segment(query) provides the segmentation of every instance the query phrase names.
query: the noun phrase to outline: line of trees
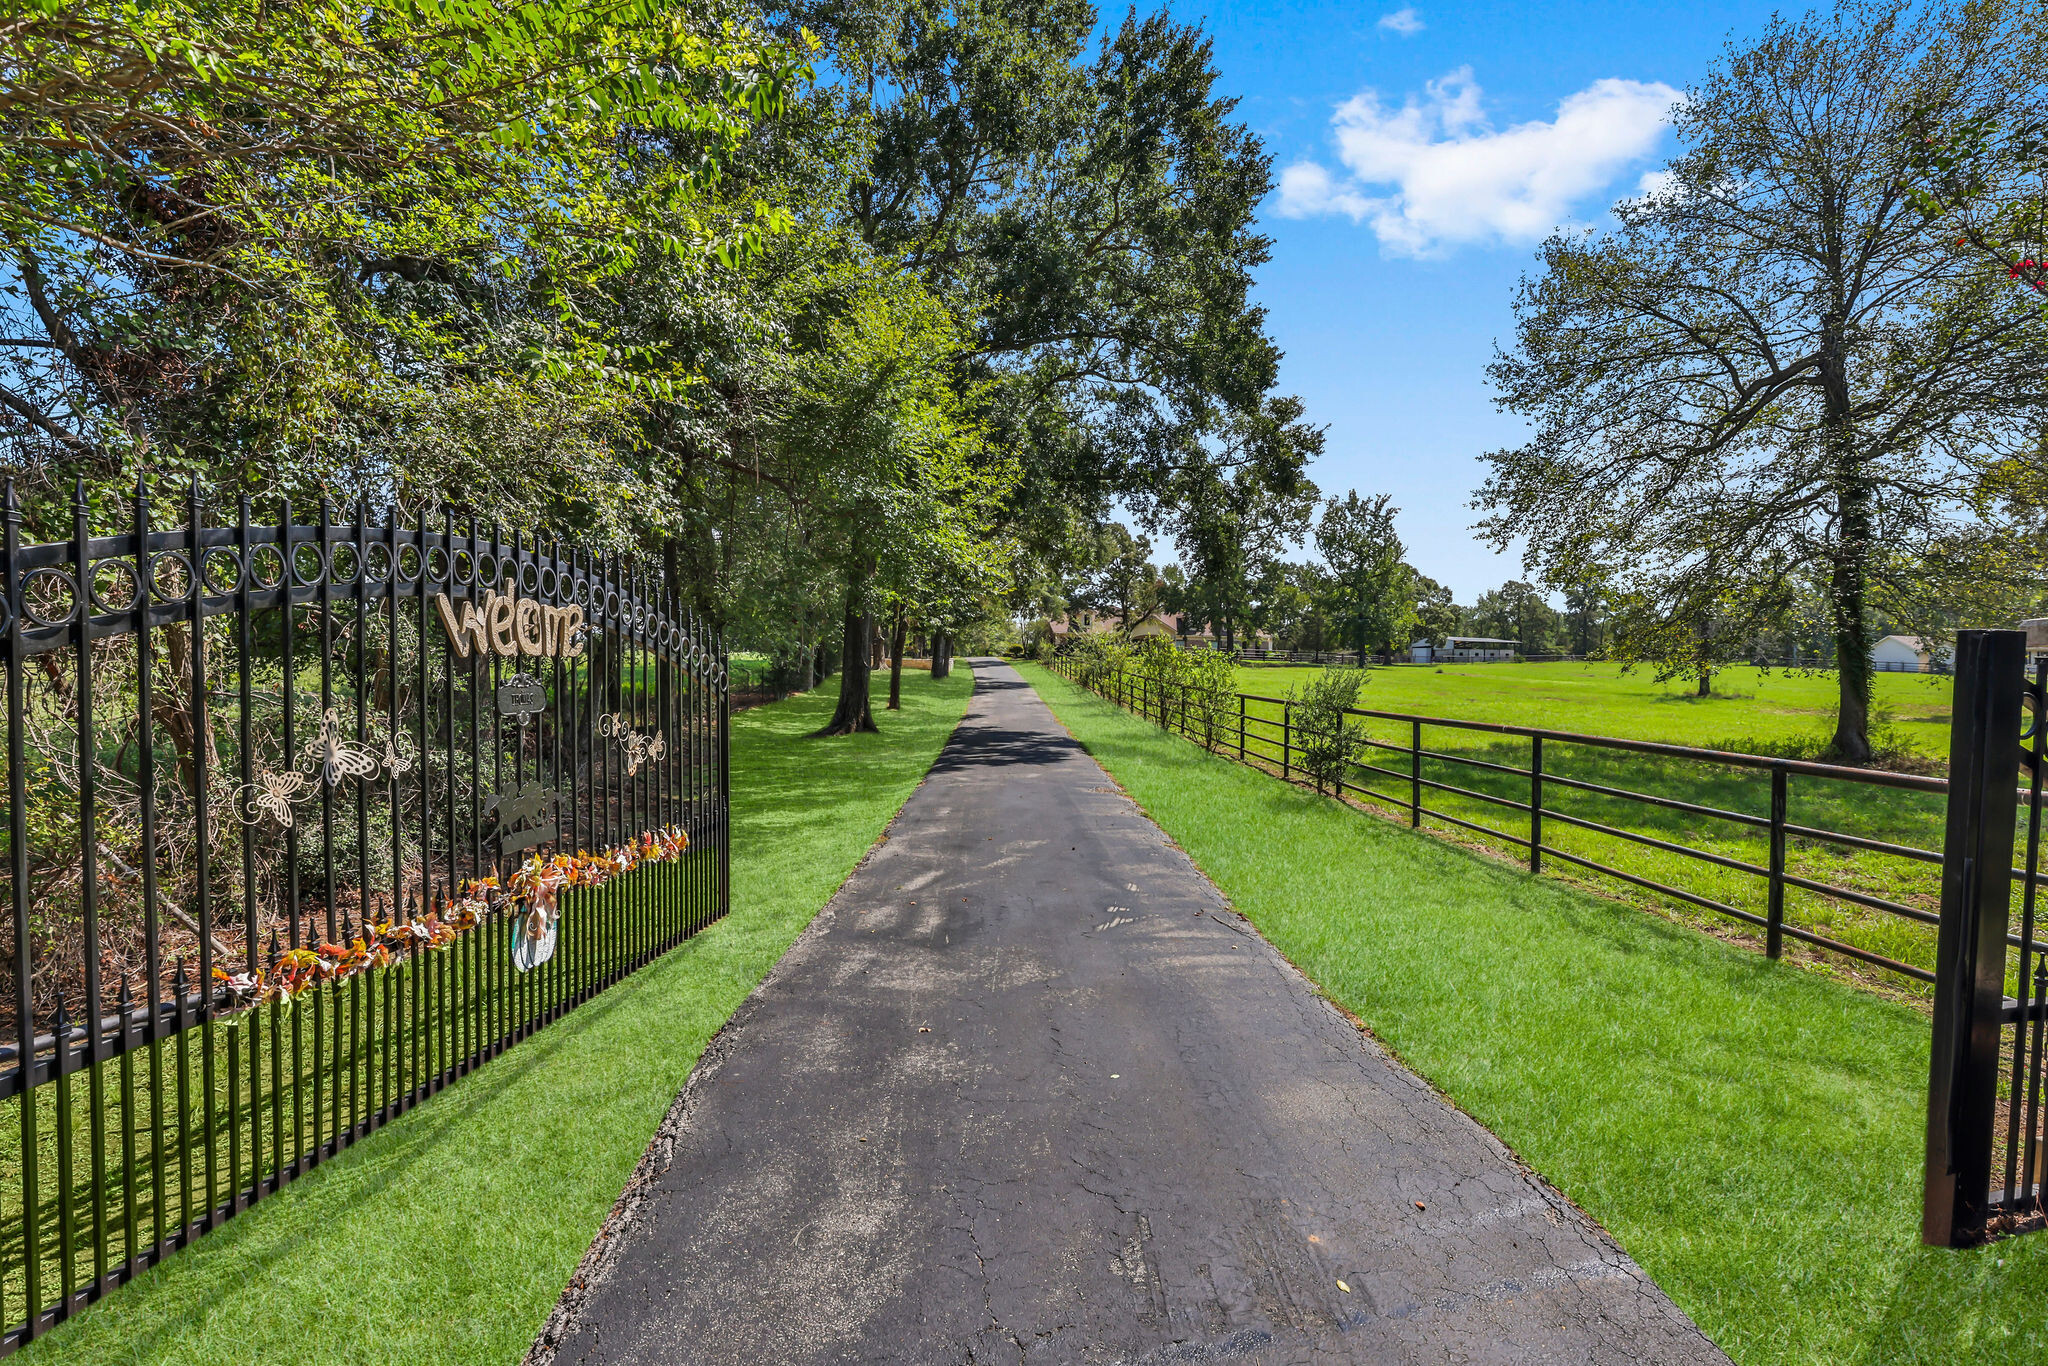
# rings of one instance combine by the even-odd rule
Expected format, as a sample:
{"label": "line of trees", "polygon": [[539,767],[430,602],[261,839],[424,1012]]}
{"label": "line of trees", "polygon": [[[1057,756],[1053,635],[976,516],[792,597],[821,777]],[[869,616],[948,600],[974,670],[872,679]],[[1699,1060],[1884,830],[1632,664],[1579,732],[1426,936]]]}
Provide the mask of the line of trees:
{"label": "line of trees", "polygon": [[941,655],[1089,557],[1116,504],[1227,554],[1267,500],[1296,497],[1320,436],[1275,388],[1279,356],[1247,294],[1269,247],[1253,219],[1272,182],[1268,155],[1221,95],[1206,36],[1164,11],[1103,19],[1091,6],[877,0],[688,6],[669,0],[421,0],[343,9],[235,0],[46,0],[0,23],[0,465],[22,490],[30,538],[65,536],[75,482],[112,518],[137,476],[201,480],[214,497],[463,506],[514,528],[549,524],[662,562],[734,645],[768,651],[798,676],[835,652],[848,672],[830,731],[867,730],[869,641],[923,635]]}

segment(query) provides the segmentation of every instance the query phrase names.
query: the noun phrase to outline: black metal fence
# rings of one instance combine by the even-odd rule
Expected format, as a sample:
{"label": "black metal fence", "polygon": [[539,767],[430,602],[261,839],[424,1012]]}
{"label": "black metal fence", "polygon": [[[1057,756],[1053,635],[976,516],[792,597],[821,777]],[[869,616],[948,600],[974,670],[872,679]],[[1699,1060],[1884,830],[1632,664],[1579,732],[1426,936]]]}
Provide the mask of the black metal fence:
{"label": "black metal fence", "polygon": [[7,879],[12,985],[1,1007],[0,1176],[0,1353],[13,1349],[379,1127],[723,915],[728,904],[727,678],[718,638],[681,607],[677,587],[649,565],[442,515],[423,525],[363,507],[300,525],[287,507],[260,524],[248,498],[221,519],[196,487],[171,502],[142,486],[118,509],[74,498],[67,539],[22,545],[22,511],[8,486],[0,622],[6,650]]}
{"label": "black metal fence", "polygon": [[[1936,980],[1932,965],[1903,960],[1787,919],[1788,896],[1802,894],[1932,928],[1940,917],[1931,907],[1800,872],[1787,858],[1792,845],[1850,851],[1929,870],[1928,901],[1940,851],[1795,820],[1797,796],[1815,811],[1832,809],[1824,794],[1798,792],[1799,785],[1881,789],[1945,798],[1949,783],[1939,778],[1635,740],[1352,707],[1343,714],[1357,723],[1380,723],[1352,737],[1361,752],[1336,782],[1341,790],[1403,817],[1417,830],[1434,821],[1518,850],[1533,872],[1551,859],[1761,930],[1768,956],[1779,957],[1788,938],[1926,983]],[[1204,700],[1187,687],[1126,670],[1091,684],[1102,695],[1210,748],[1291,780],[1304,779],[1305,733],[1290,699],[1243,693]],[[1598,858],[1559,839],[1560,829],[1598,835],[1606,848],[1656,851],[1661,863],[1711,868],[1721,886],[1755,888],[1751,906],[1739,905],[1737,893],[1714,896]],[[1661,793],[1622,785],[1627,776],[1587,760],[1601,755],[1639,756],[1677,769],[1657,775]],[[1753,842],[1758,857],[1739,857],[1705,847],[1699,831],[1716,826]],[[1446,736],[1497,737],[1515,752],[1482,757],[1443,745]],[[1724,790],[1753,809],[1689,800],[1678,792]],[[1675,818],[1657,826],[1668,838],[1638,828],[1640,812]],[[1482,810],[1508,814],[1513,826],[1473,818]],[[1053,666],[1074,680],[1075,662],[1064,658]]]}
{"label": "black metal fence", "polygon": [[[2036,1231],[2043,1228],[2044,1054],[2048,1054],[2048,954],[2035,939],[2041,876],[2041,802],[2048,761],[2048,659],[2018,631],[1964,631],[1957,640],[1955,701],[1952,710],[1951,798],[1948,805],[1939,951],[1932,1031],[1922,1237],[1930,1245],[1969,1246],[1994,1233]],[[2014,879],[2019,883],[2017,936],[2012,933]],[[2015,973],[2006,951],[2019,948]]]}

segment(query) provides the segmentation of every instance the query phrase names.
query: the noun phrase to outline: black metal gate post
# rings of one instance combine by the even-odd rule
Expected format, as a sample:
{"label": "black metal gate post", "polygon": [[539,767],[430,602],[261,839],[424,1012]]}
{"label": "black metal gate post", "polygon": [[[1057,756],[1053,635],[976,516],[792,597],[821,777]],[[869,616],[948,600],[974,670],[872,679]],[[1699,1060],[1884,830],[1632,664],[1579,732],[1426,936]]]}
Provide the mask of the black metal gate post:
{"label": "black metal gate post", "polygon": [[1961,631],[1956,641],[1948,812],[1944,850],[1929,1088],[1922,1238],[1929,1246],[1970,1246],[1984,1237],[1989,1204],[2011,874],[2025,679],[2025,634],[2018,631]]}

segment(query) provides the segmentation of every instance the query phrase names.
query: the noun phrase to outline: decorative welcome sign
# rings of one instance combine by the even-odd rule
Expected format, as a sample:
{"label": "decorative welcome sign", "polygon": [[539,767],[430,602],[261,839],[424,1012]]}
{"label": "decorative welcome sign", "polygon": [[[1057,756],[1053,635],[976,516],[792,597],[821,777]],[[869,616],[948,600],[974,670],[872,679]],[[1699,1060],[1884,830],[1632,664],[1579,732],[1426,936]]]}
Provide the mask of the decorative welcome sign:
{"label": "decorative welcome sign", "polygon": [[[720,918],[727,910],[729,683],[718,636],[660,564],[547,536],[458,528],[452,511],[256,509],[248,498],[221,510],[198,485],[167,492],[144,480],[119,501],[94,504],[77,488],[64,540],[24,545],[21,500],[0,480],[0,640],[9,686],[1,767],[14,841],[0,939],[17,949],[0,1093],[13,1119],[0,1128],[0,1357],[247,1205],[247,1192],[272,1192]],[[168,1057],[205,1075],[204,1104],[162,1104]],[[179,1208],[206,1213],[142,1251],[120,1232]],[[309,1112],[332,1125],[297,1145],[279,1139],[279,1116]],[[142,1162],[82,1162],[135,1146],[138,1112],[149,1115]],[[304,1011],[313,1047],[280,1065],[280,1025],[299,1039]]]}
{"label": "decorative welcome sign", "polygon": [[507,579],[503,590],[487,589],[479,601],[462,601],[459,616],[448,593],[436,594],[434,600],[439,619],[457,656],[547,657],[572,658],[583,654],[585,611],[578,604],[558,607],[515,595],[513,580]]}

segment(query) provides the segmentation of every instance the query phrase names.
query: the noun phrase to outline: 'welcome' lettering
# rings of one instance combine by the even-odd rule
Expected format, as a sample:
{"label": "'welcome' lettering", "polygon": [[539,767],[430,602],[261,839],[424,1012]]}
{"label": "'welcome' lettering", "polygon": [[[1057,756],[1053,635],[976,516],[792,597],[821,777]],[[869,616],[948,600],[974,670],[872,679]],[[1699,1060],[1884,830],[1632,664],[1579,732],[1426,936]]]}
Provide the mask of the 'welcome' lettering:
{"label": "'welcome' lettering", "polygon": [[461,602],[459,614],[447,593],[435,595],[435,606],[450,645],[458,657],[498,655],[504,657],[577,657],[583,653],[584,610],[580,605],[552,606],[534,599],[514,597],[509,579],[506,591],[486,590],[480,604],[472,599]]}

